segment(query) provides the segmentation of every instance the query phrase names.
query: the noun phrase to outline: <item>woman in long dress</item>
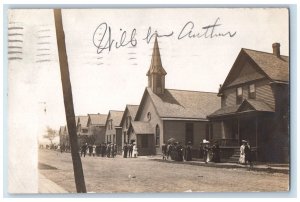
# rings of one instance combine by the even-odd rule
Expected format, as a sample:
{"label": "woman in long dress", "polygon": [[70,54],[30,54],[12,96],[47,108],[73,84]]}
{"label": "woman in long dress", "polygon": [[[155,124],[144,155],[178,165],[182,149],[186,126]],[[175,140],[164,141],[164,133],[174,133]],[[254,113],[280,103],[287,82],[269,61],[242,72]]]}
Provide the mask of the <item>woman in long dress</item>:
{"label": "woman in long dress", "polygon": [[241,164],[245,164],[245,151],[246,141],[242,140],[242,144],[240,148],[240,154],[239,163]]}

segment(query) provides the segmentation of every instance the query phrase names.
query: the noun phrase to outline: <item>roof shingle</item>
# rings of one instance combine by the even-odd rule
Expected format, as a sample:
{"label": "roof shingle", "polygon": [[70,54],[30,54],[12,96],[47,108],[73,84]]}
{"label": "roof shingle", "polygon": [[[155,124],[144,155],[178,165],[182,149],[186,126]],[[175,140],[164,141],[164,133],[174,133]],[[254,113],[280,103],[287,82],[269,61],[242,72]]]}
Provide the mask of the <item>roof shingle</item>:
{"label": "roof shingle", "polygon": [[121,121],[124,111],[118,111],[110,110],[110,117],[113,121],[115,126],[120,126]]}
{"label": "roof shingle", "polygon": [[105,125],[107,117],[107,115],[105,114],[89,114],[89,117],[92,125]]}
{"label": "roof shingle", "polygon": [[221,101],[217,94],[217,93],[206,92],[192,91],[181,90],[165,89],[164,94],[158,95],[154,94],[150,87],[146,89],[150,96],[156,108],[158,113],[161,118],[171,118],[194,119],[206,119],[206,117],[221,106]]}
{"label": "roof shingle", "polygon": [[289,80],[289,58],[290,57],[281,55],[279,59],[275,54],[269,53],[253,50],[243,48],[247,55],[249,55],[258,66],[273,80],[278,81],[283,81],[288,82]]}
{"label": "roof shingle", "polygon": [[150,122],[134,121],[130,123],[132,124],[131,125],[134,130],[135,134],[152,134],[154,133],[152,128],[150,124],[148,123]]}

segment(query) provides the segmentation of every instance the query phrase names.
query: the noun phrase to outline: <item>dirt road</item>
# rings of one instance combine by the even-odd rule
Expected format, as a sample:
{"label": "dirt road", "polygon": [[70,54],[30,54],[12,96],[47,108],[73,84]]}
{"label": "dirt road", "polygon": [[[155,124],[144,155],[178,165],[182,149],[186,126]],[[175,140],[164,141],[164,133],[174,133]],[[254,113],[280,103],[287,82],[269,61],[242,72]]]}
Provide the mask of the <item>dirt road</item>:
{"label": "dirt road", "polygon": [[[132,158],[125,159],[118,156],[114,158],[91,157],[87,156],[82,159],[87,192],[106,193],[149,192],[183,192],[187,191],[198,192],[237,192],[276,191],[287,191],[289,186],[289,175],[280,173],[272,173],[249,171],[245,169],[235,169],[219,168],[200,166],[172,163],[159,162],[146,157]],[[40,150],[39,154],[40,172],[45,176],[70,192],[76,192],[73,174],[72,162],[70,153],[61,153],[49,150]]]}

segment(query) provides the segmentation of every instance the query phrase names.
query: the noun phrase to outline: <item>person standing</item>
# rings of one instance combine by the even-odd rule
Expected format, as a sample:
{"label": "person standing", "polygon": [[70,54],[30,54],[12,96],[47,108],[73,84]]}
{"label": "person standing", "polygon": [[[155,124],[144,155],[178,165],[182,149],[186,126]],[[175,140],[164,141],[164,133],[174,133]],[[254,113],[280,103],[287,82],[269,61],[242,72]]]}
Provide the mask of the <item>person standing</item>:
{"label": "person standing", "polygon": [[242,144],[240,148],[240,154],[239,163],[241,164],[245,164],[245,148],[247,141],[243,140],[242,139]]}
{"label": "person standing", "polygon": [[111,149],[110,144],[107,144],[106,151],[108,159],[109,158],[110,158],[111,153]]}
{"label": "person standing", "polygon": [[207,164],[209,157],[209,140],[208,142],[205,138],[203,141],[204,146],[203,147],[203,159],[206,164]]}
{"label": "person standing", "polygon": [[91,144],[88,145],[88,150],[89,156],[91,156],[93,151],[93,148]]}
{"label": "person standing", "polygon": [[124,156],[122,157],[127,158],[128,148],[127,143],[125,143],[123,148],[124,154]]}
{"label": "person standing", "polygon": [[138,155],[137,147],[136,144],[133,144],[133,156],[136,158]]}
{"label": "person standing", "polygon": [[188,142],[185,149],[185,160],[188,161],[192,161],[192,145],[191,141],[188,141]]}
{"label": "person standing", "polygon": [[167,146],[164,141],[162,145],[162,150],[163,160],[166,160],[167,152]]}
{"label": "person standing", "polygon": [[87,149],[87,144],[86,142],[83,146],[82,144],[81,151],[81,156],[84,155],[84,157],[85,157]]}
{"label": "person standing", "polygon": [[112,144],[110,145],[111,149],[111,157],[114,158],[115,156],[115,149],[114,144]]}
{"label": "person standing", "polygon": [[213,162],[219,163],[220,161],[220,149],[218,143],[219,142],[215,142],[215,143],[212,148],[213,159],[212,157]]}
{"label": "person standing", "polygon": [[180,142],[178,142],[177,147],[177,160],[179,161],[183,161],[183,148]]}
{"label": "person standing", "polygon": [[245,163],[249,163],[251,169],[253,166],[252,161],[251,148],[249,143],[248,141],[245,145],[244,151],[245,155]]}
{"label": "person standing", "polygon": [[200,159],[203,158],[203,142],[200,142],[199,151],[199,157]]}
{"label": "person standing", "polygon": [[171,144],[172,143],[168,142],[167,149],[167,159],[169,159],[171,151]]}
{"label": "person standing", "polygon": [[114,149],[114,153],[113,156],[116,157],[117,153],[117,145],[115,144],[113,145]]}
{"label": "person standing", "polygon": [[92,148],[92,154],[94,158],[96,154],[96,145],[93,145]]}
{"label": "person standing", "polygon": [[128,149],[130,159],[131,157],[132,159],[133,146],[132,144],[129,144]]}

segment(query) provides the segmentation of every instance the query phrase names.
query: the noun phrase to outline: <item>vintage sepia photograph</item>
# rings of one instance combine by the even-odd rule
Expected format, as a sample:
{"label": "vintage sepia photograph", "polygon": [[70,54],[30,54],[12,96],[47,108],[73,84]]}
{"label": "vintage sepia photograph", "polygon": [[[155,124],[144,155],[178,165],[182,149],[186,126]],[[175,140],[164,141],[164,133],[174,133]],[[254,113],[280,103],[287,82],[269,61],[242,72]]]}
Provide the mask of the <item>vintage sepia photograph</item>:
{"label": "vintage sepia photograph", "polygon": [[26,9],[7,9],[8,108],[8,193],[13,194],[49,194],[90,193],[105,194],[136,193],[180,193],[195,192],[199,193],[230,192],[290,192],[290,69],[289,8],[142,8]]}

